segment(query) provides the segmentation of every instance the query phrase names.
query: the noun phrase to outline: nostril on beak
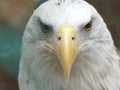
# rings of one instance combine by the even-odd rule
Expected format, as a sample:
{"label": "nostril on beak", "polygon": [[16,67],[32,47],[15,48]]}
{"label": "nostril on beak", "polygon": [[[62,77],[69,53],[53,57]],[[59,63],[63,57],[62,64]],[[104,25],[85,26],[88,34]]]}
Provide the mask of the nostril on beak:
{"label": "nostril on beak", "polygon": [[72,37],[72,40],[75,40],[75,37]]}
{"label": "nostril on beak", "polygon": [[58,40],[61,40],[61,37],[59,35]]}
{"label": "nostril on beak", "polygon": [[[61,39],[60,35],[58,38],[59,42]],[[74,36],[70,39],[75,40],[75,37]]]}

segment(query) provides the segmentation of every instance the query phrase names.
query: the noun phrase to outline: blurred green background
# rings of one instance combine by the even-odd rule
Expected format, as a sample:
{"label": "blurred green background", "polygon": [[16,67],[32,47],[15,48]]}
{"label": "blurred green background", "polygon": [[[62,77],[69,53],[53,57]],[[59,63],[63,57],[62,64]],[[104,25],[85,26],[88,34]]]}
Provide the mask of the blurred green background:
{"label": "blurred green background", "polygon": [[[0,0],[0,90],[19,90],[18,88],[17,79],[19,62],[21,49],[21,38],[26,24],[34,9],[39,5],[39,1],[35,0]],[[119,48],[120,48],[120,28],[119,30],[120,24],[120,1],[118,0],[86,0],[90,3],[95,7],[104,19],[112,35],[115,42],[116,47]],[[46,0],[41,0],[42,2]]]}

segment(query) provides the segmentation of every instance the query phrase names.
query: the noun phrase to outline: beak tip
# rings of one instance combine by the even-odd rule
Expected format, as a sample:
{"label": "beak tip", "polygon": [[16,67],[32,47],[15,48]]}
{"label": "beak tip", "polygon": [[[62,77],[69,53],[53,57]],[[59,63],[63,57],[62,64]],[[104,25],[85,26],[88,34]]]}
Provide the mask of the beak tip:
{"label": "beak tip", "polygon": [[68,84],[69,80],[69,76],[65,77],[65,79]]}
{"label": "beak tip", "polygon": [[70,70],[66,72],[64,72],[64,76],[67,83],[68,82],[70,77]]}

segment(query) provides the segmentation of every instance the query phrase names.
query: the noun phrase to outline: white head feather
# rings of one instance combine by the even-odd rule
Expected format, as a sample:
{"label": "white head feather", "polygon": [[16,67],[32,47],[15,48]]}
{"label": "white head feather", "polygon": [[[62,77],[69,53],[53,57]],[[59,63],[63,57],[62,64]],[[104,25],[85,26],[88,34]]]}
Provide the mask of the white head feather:
{"label": "white head feather", "polygon": [[[35,10],[28,23],[25,31],[23,37],[22,54],[20,63],[19,80],[19,84],[20,90],[119,90],[120,88],[120,75],[119,62],[118,60],[119,58],[115,50],[115,49],[111,35],[108,30],[103,20],[94,7],[93,7],[85,1],[83,0],[49,0],[41,5]],[[56,42],[55,33],[59,27],[64,24],[72,25],[75,29],[77,33],[77,37],[80,41],[81,40],[89,39],[89,44],[82,48],[76,59],[74,64],[73,64],[70,77],[69,82],[65,82],[63,72],[61,66],[58,61],[57,58],[56,54],[48,48],[43,44],[43,40],[46,40],[50,42]],[[39,21],[40,20],[47,25],[51,25],[53,28],[52,32],[46,35],[42,32]],[[83,30],[83,26],[87,24],[91,19],[93,23],[91,31],[87,32]]]}

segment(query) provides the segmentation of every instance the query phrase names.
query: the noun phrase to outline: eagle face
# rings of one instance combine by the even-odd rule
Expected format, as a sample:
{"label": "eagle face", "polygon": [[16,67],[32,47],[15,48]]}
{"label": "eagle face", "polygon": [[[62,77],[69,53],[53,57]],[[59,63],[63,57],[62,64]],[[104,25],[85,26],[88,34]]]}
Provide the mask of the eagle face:
{"label": "eagle face", "polygon": [[118,83],[118,79],[113,76],[119,76],[119,67],[118,60],[119,58],[116,53],[111,36],[103,20],[94,7],[93,7],[85,1],[81,0],[48,0],[37,8],[34,12],[27,24],[23,37],[22,53],[20,62],[19,81],[20,90],[119,90],[120,87]]}

